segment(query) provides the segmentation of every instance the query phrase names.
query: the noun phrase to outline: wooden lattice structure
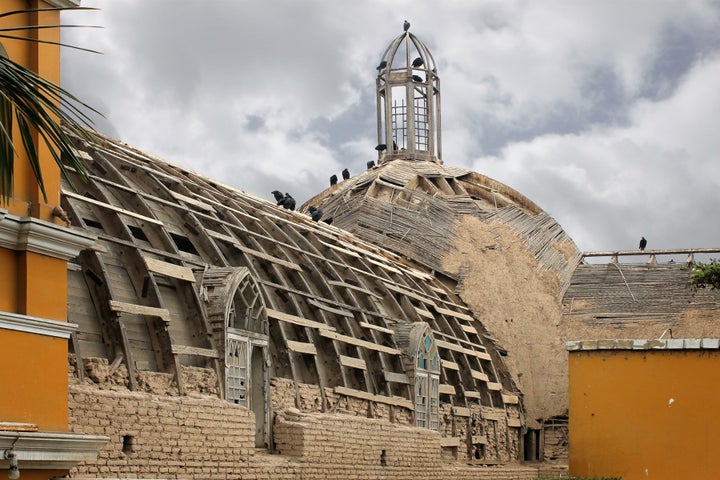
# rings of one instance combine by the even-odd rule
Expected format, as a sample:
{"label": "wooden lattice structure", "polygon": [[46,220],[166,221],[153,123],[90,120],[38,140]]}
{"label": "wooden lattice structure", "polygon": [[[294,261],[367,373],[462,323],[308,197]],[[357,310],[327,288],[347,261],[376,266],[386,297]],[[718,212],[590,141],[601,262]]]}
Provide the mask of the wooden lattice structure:
{"label": "wooden lattice structure", "polygon": [[[106,359],[112,370],[124,365],[128,373],[127,388],[143,390],[143,377],[154,372],[171,375],[174,387],[181,395],[186,389],[185,373],[190,368],[213,370],[218,383],[211,389],[229,401],[253,408],[257,419],[269,420],[269,385],[273,378],[291,379],[295,392],[295,406],[302,409],[301,390],[306,384],[319,387],[321,402],[315,408],[325,412],[332,402],[327,396],[353,398],[413,416],[416,408],[415,376],[408,360],[404,326],[422,324],[440,358],[435,385],[429,391],[444,412],[451,412],[452,428],[444,421],[447,447],[473,450],[477,459],[513,460],[496,447],[480,454],[490,437],[480,434],[480,421],[471,436],[455,424],[469,422],[472,410],[492,412],[486,420],[503,424],[493,431],[495,445],[518,438],[522,420],[517,390],[505,372],[496,347],[467,306],[428,270],[340,229],[223,185],[109,139],[100,137],[94,145],[77,143],[78,154],[88,159],[89,182],[76,181],[77,192],[65,185],[62,203],[73,226],[97,235],[97,243],[72,262],[69,272],[69,319],[81,326],[72,341],[77,375],[82,376],[87,359]],[[258,427],[257,445],[270,444],[269,424]],[[437,404],[428,399],[434,419],[426,424],[438,429]]]}

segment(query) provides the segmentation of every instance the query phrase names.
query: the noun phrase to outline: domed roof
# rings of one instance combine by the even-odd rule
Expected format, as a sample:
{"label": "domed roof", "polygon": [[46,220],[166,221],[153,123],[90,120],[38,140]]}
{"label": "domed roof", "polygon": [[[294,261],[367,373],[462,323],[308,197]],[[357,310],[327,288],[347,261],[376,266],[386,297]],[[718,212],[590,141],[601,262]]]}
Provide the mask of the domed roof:
{"label": "domed roof", "polygon": [[392,159],[331,187],[308,201],[305,205],[313,205],[333,216],[335,224],[363,239],[392,251],[431,270],[462,298],[502,347],[504,361],[524,395],[529,419],[542,419],[565,414],[567,409],[564,333],[561,324],[560,300],[581,257],[581,253],[559,224],[532,201],[507,185],[475,172],[427,161]]}

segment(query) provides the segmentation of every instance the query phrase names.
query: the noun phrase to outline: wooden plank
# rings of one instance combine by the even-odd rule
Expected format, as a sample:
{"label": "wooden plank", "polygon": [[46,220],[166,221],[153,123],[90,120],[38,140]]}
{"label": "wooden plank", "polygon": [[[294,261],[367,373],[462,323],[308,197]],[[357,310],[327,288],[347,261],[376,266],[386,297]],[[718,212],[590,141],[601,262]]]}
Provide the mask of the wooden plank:
{"label": "wooden plank", "polygon": [[339,355],[339,358],[341,365],[348,367],[364,370],[367,370],[366,363],[363,359],[341,355]]}
{"label": "wooden plank", "polygon": [[513,394],[502,394],[502,399],[504,403],[509,404],[519,404],[519,397]]}
{"label": "wooden plank", "polygon": [[489,377],[484,373],[473,369],[471,369],[471,376],[476,379],[484,382],[488,382],[489,381]]}
{"label": "wooden plank", "polygon": [[350,344],[363,347],[368,349],[390,354],[395,355],[400,355],[401,351],[397,349],[355,338],[327,330],[320,330],[320,335],[324,337],[344,342]]}
{"label": "wooden plank", "polygon": [[190,346],[181,345],[177,345],[173,344],[171,347],[172,353],[176,355],[192,355],[205,357],[212,358],[219,358],[219,353],[214,349],[203,348]]}
{"label": "wooden plank", "polygon": [[170,190],[169,189],[170,194],[176,199],[188,204],[192,205],[201,209],[208,212],[214,212],[216,211],[212,206],[207,203],[201,201]]}
{"label": "wooden plank", "polygon": [[322,331],[328,330],[329,331],[335,331],[335,328],[326,324],[310,320],[297,316],[271,309],[266,309],[266,313],[268,317],[281,321],[298,325],[318,329]]}
{"label": "wooden plank", "polygon": [[385,404],[403,407],[411,410],[415,407],[411,401],[401,397],[388,397],[388,396],[372,394],[368,392],[362,391],[340,386],[334,388],[334,392],[339,395],[343,395],[347,396]]}
{"label": "wooden plank", "polygon": [[456,416],[466,417],[470,417],[471,416],[471,412],[469,408],[456,406],[452,408],[453,414]]}
{"label": "wooden plank", "polygon": [[358,323],[362,327],[378,331],[392,335],[395,333],[394,330],[369,323],[367,322],[362,321]]}
{"label": "wooden plank", "polygon": [[454,386],[453,385],[445,384],[440,384],[439,387],[439,393],[441,394],[452,395],[456,395],[456,391]]}
{"label": "wooden plank", "polygon": [[238,242],[233,242],[233,246],[245,253],[252,256],[263,259],[276,264],[298,271],[302,271],[302,268],[297,264],[293,262],[288,261],[269,255],[263,252],[246,247]]}
{"label": "wooden plank", "polygon": [[307,302],[312,305],[325,311],[350,318],[354,318],[353,313],[348,311],[333,307],[322,302],[317,301],[313,299],[308,299]]}
{"label": "wooden plank", "polygon": [[437,309],[434,301],[427,297],[418,294],[412,291],[408,290],[388,281],[384,281],[385,286],[391,290],[409,297],[419,301],[427,305],[433,306]]}
{"label": "wooden plank", "polygon": [[492,358],[488,353],[484,352],[477,351],[473,351],[473,355],[483,360],[491,361],[493,359]]}
{"label": "wooden plank", "polygon": [[353,290],[358,291],[367,295],[369,295],[382,300],[381,296],[369,290],[362,287],[340,281],[330,280],[327,283],[334,286],[345,288]]}
{"label": "wooden plank", "polygon": [[344,254],[352,256],[356,258],[362,258],[360,257],[362,256],[354,251],[346,249],[336,245],[319,240],[320,243],[328,247]]}
{"label": "wooden plank", "polygon": [[157,225],[163,225],[163,222],[131,211],[126,210],[104,202],[100,201],[63,189],[61,193],[67,197],[74,198],[78,200],[105,208],[114,211],[119,214],[138,219],[144,222],[151,223]]}
{"label": "wooden plank", "polygon": [[377,261],[371,258],[367,257],[364,259],[368,261],[368,262],[380,267],[391,272],[401,275],[402,271],[394,267],[383,262]]}
{"label": "wooden plank", "polygon": [[487,444],[487,437],[484,435],[473,435],[470,440],[471,444],[475,445],[482,444],[482,445]]}
{"label": "wooden plank", "polygon": [[522,421],[518,418],[508,418],[507,423],[508,426],[517,428],[522,427]]}
{"label": "wooden plank", "polygon": [[460,438],[458,437],[442,437],[440,440],[440,444],[442,448],[448,448],[459,447],[460,443]]}
{"label": "wooden plank", "polygon": [[472,326],[464,324],[459,324],[462,330],[468,333],[475,334],[477,334],[477,330]]}
{"label": "wooden plank", "polygon": [[468,390],[467,390],[463,392],[465,397],[468,398],[473,398],[477,399],[481,398],[481,396],[480,392]]}
{"label": "wooden plank", "polygon": [[496,391],[500,391],[502,390],[502,386],[500,383],[492,382],[488,382],[487,384],[487,388],[490,390]]}
{"label": "wooden plank", "polygon": [[403,384],[409,384],[410,381],[407,375],[403,373],[390,372],[384,371],[383,374],[386,381],[389,382]]}
{"label": "wooden plank", "polygon": [[109,303],[110,310],[115,312],[124,313],[147,316],[151,316],[160,318],[166,322],[170,323],[170,312],[166,309],[126,303],[120,301],[110,300]]}
{"label": "wooden plank", "polygon": [[317,351],[315,345],[311,343],[302,342],[298,342],[290,340],[286,340],[287,348],[292,351],[297,353],[317,355]]}
{"label": "wooden plank", "polygon": [[434,315],[430,312],[424,309],[420,308],[414,306],[415,311],[421,316],[430,320],[434,320]]}
{"label": "wooden plank", "polygon": [[459,319],[469,321],[471,322],[475,320],[472,316],[462,313],[447,309],[440,307],[436,307],[435,310],[439,313],[445,315],[451,316]]}
{"label": "wooden plank", "polygon": [[195,277],[191,268],[182,266],[159,260],[148,256],[142,256],[147,266],[150,271],[156,273],[186,281],[195,283]]}
{"label": "wooden plank", "polygon": [[455,362],[450,361],[442,359],[441,360],[441,364],[442,368],[450,369],[454,370],[459,371],[459,365]]}

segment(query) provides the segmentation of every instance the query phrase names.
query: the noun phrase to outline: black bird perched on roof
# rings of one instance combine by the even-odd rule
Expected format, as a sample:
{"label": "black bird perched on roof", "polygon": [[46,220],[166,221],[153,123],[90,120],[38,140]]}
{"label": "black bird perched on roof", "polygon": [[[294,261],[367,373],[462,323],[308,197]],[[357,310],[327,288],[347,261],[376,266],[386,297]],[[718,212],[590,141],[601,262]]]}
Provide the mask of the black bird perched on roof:
{"label": "black bird perched on roof", "polygon": [[323,214],[322,210],[318,209],[314,206],[309,206],[308,209],[309,212],[312,220],[316,222],[320,220]]}
{"label": "black bird perched on roof", "polygon": [[387,61],[383,60],[378,66],[379,67],[376,67],[379,72],[387,66]]}
{"label": "black bird perched on roof", "polygon": [[405,20],[403,26],[404,31],[407,32],[409,29],[411,25],[407,20]]}
{"label": "black bird perched on roof", "polygon": [[423,66],[424,62],[422,58],[423,57],[418,57],[414,59],[412,63],[412,66],[416,68]]}
{"label": "black bird perched on roof", "polygon": [[418,75],[412,75],[412,80],[419,83],[422,83],[423,81],[422,77],[421,77]]}
{"label": "black bird perched on roof", "polygon": [[375,162],[373,161],[368,161],[366,165],[367,167],[367,169],[373,168],[375,166]]}
{"label": "black bird perched on roof", "polygon": [[284,195],[279,191],[275,190],[271,192],[271,193],[274,197],[277,203],[277,205],[282,205],[282,204],[284,200]]}
{"label": "black bird perched on roof", "polygon": [[387,149],[387,145],[385,144],[379,144],[375,147],[375,151],[376,150],[379,152],[385,151]]}
{"label": "black bird perched on roof", "polygon": [[343,168],[342,175],[343,179],[346,180],[350,178],[350,173],[348,169],[346,167],[344,170]]}
{"label": "black bird perched on roof", "polygon": [[285,193],[285,194],[282,205],[284,209],[293,210],[295,209],[296,203],[295,199],[288,193]]}
{"label": "black bird perched on roof", "polygon": [[336,185],[338,180],[337,175],[333,174],[330,178],[330,186],[332,186]]}
{"label": "black bird perched on roof", "polygon": [[647,240],[643,237],[642,237],[639,243],[639,249],[643,252],[647,245]]}
{"label": "black bird perched on roof", "polygon": [[321,220],[327,224],[332,224],[333,220],[333,217],[331,217]]}

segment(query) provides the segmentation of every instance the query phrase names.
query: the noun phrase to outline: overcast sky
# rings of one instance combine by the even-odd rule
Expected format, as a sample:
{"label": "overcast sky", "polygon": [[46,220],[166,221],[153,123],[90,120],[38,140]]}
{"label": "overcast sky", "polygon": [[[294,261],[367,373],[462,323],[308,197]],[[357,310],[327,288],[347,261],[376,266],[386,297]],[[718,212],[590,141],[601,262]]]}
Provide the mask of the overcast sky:
{"label": "overcast sky", "polygon": [[130,0],[83,0],[81,4],[101,11],[64,13],[64,22],[101,25],[103,29],[75,29],[64,34],[66,42],[102,51],[102,55],[63,50],[63,86],[106,115],[96,122],[96,129],[145,151],[268,200],[272,189],[290,192],[300,203],[329,186],[328,178],[346,167],[355,175],[365,168],[366,161],[376,159],[375,69],[385,48],[402,30],[403,19],[412,22],[411,31],[427,44],[437,63],[441,81],[444,163],[483,173],[520,191],[555,218],[583,251],[633,249],[644,234],[650,248],[720,247],[720,0],[468,1]]}

